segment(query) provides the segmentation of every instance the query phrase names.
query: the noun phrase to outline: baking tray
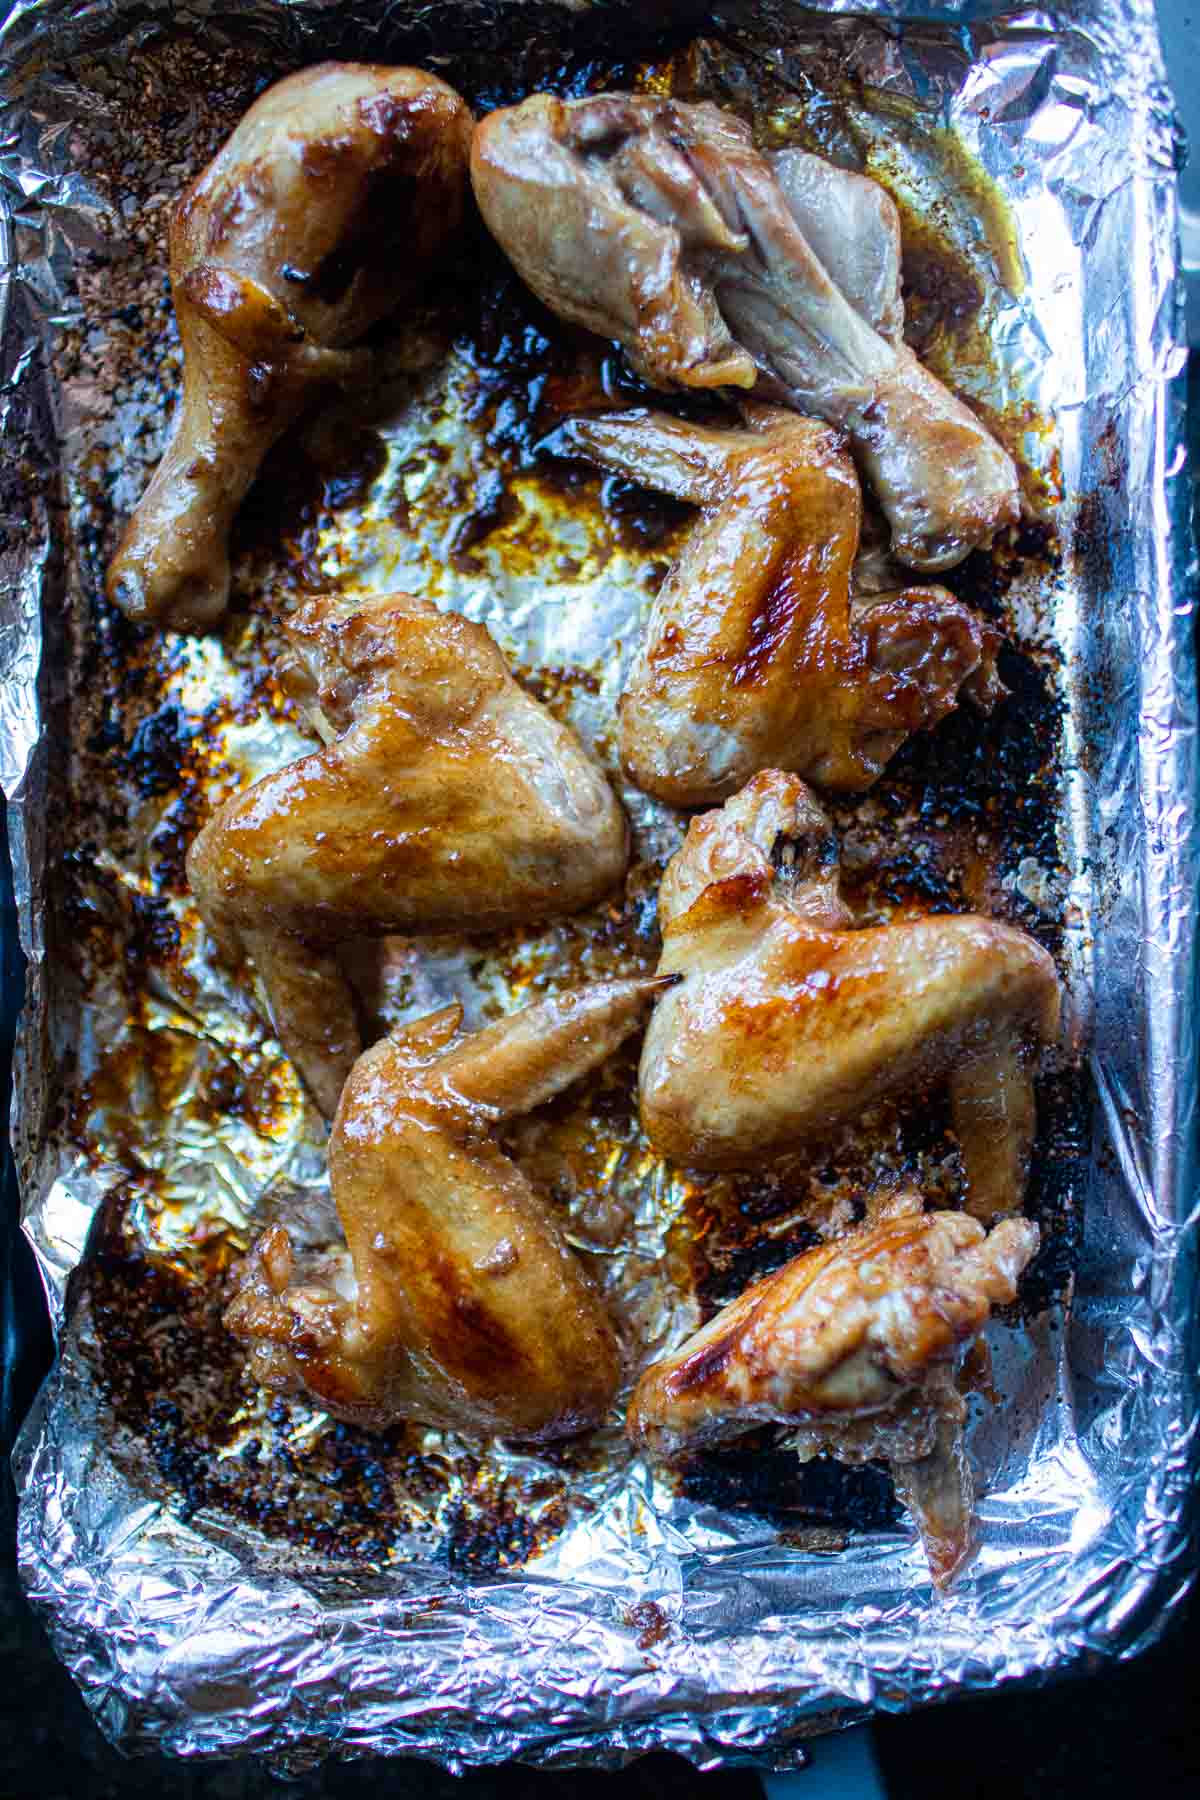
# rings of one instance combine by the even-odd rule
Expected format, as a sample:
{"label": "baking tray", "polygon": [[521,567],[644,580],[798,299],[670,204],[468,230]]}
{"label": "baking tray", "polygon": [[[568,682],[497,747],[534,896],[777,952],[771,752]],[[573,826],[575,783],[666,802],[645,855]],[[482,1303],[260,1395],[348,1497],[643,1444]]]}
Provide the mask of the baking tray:
{"label": "baking tray", "polygon": [[[1194,1420],[1194,698],[1190,635],[1191,555],[1182,526],[1174,125],[1148,8],[1108,6],[1040,14],[682,8],[639,42],[637,8],[567,18],[555,7],[190,7],[45,5],[13,11],[3,28],[8,280],[3,318],[5,773],[30,978],[15,1129],[27,1224],[62,1336],[61,1366],[23,1437],[21,1551],[27,1584],[103,1728],[125,1745],[207,1755],[251,1747],[291,1760],[375,1750],[432,1754],[453,1767],[507,1757],[612,1764],[655,1745],[714,1761],[795,1758],[802,1737],[833,1722],[1132,1651],[1155,1635],[1187,1585],[1191,1544],[1187,1505]],[[356,444],[314,493],[302,468],[266,486],[243,524],[244,601],[217,680],[201,652],[152,644],[105,609],[98,582],[113,528],[153,461],[176,368],[156,245],[163,206],[267,77],[329,52],[430,61],[488,106],[538,85],[627,84],[666,64],[666,32],[720,46],[693,55],[688,80],[736,105],[772,86],[774,131],[826,133],[829,148],[949,127],[1012,201],[1017,261],[994,229],[976,263],[988,309],[976,386],[1020,440],[1032,513],[1023,540],[964,575],[968,595],[1013,627],[1012,706],[992,730],[959,721],[888,774],[869,822],[853,818],[869,905],[962,904],[939,819],[949,796],[1001,812],[993,901],[1053,945],[1069,980],[1083,1073],[1068,1054],[1042,1090],[1047,1127],[1032,1199],[1049,1241],[1019,1318],[991,1335],[1003,1411],[977,1419],[972,1444],[986,1477],[981,1557],[950,1599],[937,1602],[882,1477],[796,1468],[770,1441],[692,1469],[680,1490],[596,1451],[566,1451],[555,1467],[396,1440],[381,1455],[287,1407],[241,1436],[261,1477],[221,1487],[233,1457],[200,1453],[194,1406],[220,1342],[192,1252],[221,1257],[279,1178],[320,1198],[321,1146],[260,1029],[231,1001],[243,1087],[157,1062],[186,915],[177,861],[224,760],[282,759],[295,727],[265,679],[273,606],[318,579],[361,577],[378,451]],[[615,679],[529,591],[543,577],[510,546],[501,584],[473,488],[439,539],[440,598],[489,622],[535,688],[599,742]],[[459,320],[460,359],[506,466],[539,483],[537,418],[519,405],[555,344],[509,285],[487,315]],[[707,1307],[805,1239],[805,1210],[762,1188],[734,1194],[735,1211],[776,1229],[716,1233],[678,1291]],[[612,536],[603,622],[610,636],[636,627],[636,571],[669,552],[681,518],[612,487],[573,502]],[[647,1275],[617,1287],[650,1338],[681,1330],[662,1206],[724,1226],[729,1205],[641,1185],[632,1238]],[[646,896],[674,828],[632,797],[645,877],[587,950],[592,968],[653,960]],[[578,971],[578,939],[470,952],[478,1005]],[[463,979],[461,946],[376,970],[382,1006],[417,1008]],[[216,1171],[234,1228],[196,1244],[198,1170]],[[300,1515],[318,1484],[350,1496],[336,1530]],[[898,1121],[894,1142],[934,1182],[938,1146]],[[398,567],[421,524],[419,494],[389,541]],[[143,1034],[106,1090],[96,1076],[133,1027]],[[627,1070],[588,1100],[610,1119]],[[97,980],[118,943],[122,981]],[[172,1152],[147,1171],[153,1134]],[[129,846],[153,841],[156,873]]]}

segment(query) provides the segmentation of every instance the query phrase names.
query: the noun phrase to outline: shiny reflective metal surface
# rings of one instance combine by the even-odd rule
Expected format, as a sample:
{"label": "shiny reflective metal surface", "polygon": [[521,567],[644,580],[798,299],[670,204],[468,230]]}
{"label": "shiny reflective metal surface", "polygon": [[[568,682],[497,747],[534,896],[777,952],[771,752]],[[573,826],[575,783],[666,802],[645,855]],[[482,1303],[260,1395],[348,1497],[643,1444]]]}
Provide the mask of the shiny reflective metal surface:
{"label": "shiny reflective metal surface", "polygon": [[[123,85],[131,44],[164,17],[220,35],[252,24],[283,67],[330,46],[328,8],[261,1],[219,24],[220,8],[39,3],[14,10],[5,24],[0,185],[9,279],[0,292],[0,409],[9,455],[3,490],[0,753],[31,979],[15,1126],[28,1230],[63,1331],[61,1366],[23,1436],[21,1550],[26,1582],[103,1728],[122,1744],[199,1755],[254,1748],[293,1763],[372,1750],[433,1756],[451,1767],[507,1759],[612,1765],[654,1745],[678,1749],[703,1766],[740,1757],[794,1763],[802,1736],[841,1721],[1137,1649],[1185,1592],[1195,1422],[1195,699],[1178,372],[1182,364],[1174,121],[1149,7],[1138,0],[1040,13],[872,8],[894,31],[780,5],[736,9],[802,102],[807,56],[786,57],[793,34],[828,39],[861,81],[856,129],[885,141],[898,110],[949,128],[1012,205],[1020,278],[988,249],[989,398],[1032,408],[1029,459],[1046,484],[1062,561],[1014,596],[1021,628],[1057,653],[1066,701],[1061,877],[1032,861],[1015,875],[1027,905],[1061,921],[1079,1036],[1087,1040],[1096,1101],[1084,1234],[1071,1306],[991,1336],[1002,1409],[979,1419],[972,1441],[985,1481],[979,1558],[948,1600],[934,1599],[919,1550],[893,1531],[864,1531],[835,1555],[739,1512],[696,1503],[609,1444],[561,1479],[568,1521],[524,1567],[471,1574],[429,1553],[421,1530],[371,1565],[302,1555],[210,1507],[186,1517],[139,1469],[95,1383],[92,1309],[63,1305],[100,1202],[130,1175],[120,1144],[154,1154],[161,1207],[133,1210],[144,1243],[185,1260],[204,1220],[243,1233],[281,1179],[321,1194],[321,1134],[284,1073],[268,1126],[204,1114],[205,1057],[238,1053],[275,1071],[268,1034],[193,936],[185,897],[166,908],[187,946],[177,986],[156,977],[137,1027],[187,1038],[189,1007],[203,1012],[172,1110],[137,1108],[138,1080],[93,1104],[87,1154],[63,1127],[56,1072],[79,1050],[80,1088],[128,1026],[120,988],[99,982],[83,1007],[45,938],[45,786],[64,756],[62,672],[81,683],[90,629],[89,484],[99,462],[118,506],[128,506],[162,431],[156,387],[59,386],[52,344],[80,328],[78,273],[98,246],[127,243],[113,189],[92,184],[79,144],[103,141],[105,106],[138,104]],[[538,516],[565,573],[549,594],[543,562],[454,569],[442,553],[444,520],[422,528],[419,479],[402,529],[367,502],[314,547],[324,577],[376,590],[398,576],[485,622],[526,668],[587,667],[592,678],[565,702],[598,753],[644,598],[646,557],[600,557],[576,518]],[[669,1239],[687,1195],[631,1147],[614,1188],[627,1201],[627,1228],[607,1262],[610,1295],[646,1343],[680,1336],[695,1299],[669,1277]],[[278,762],[300,742],[293,724],[264,705],[241,721],[227,702],[274,644],[258,612],[238,639],[170,646],[162,669],[189,704],[225,703],[209,782]],[[459,949],[422,959],[395,1010],[423,1011],[442,992],[463,992],[475,1007],[510,1003],[562,951],[549,944],[467,968]],[[470,373],[450,356],[388,435],[394,471],[432,435],[450,463],[473,454],[452,389]],[[404,19],[436,45],[438,7],[338,9],[357,54],[392,54]],[[140,865],[117,829],[99,828],[98,869],[135,912]],[[627,793],[644,854],[653,861],[677,839],[679,821]],[[463,1446],[424,1446],[463,1481]],[[523,1482],[529,1468],[497,1453],[496,1468]],[[167,193],[186,170],[152,166]],[[924,165],[900,170],[919,193]]]}

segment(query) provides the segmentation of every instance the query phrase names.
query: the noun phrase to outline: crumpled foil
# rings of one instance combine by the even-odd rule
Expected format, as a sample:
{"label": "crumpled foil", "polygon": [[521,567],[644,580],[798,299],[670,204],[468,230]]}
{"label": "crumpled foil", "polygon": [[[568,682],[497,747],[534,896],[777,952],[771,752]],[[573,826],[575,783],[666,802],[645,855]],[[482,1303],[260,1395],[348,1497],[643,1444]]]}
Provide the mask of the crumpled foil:
{"label": "crumpled foil", "polygon": [[[447,6],[34,1],[11,9],[0,33],[2,135],[0,747],[29,977],[13,1119],[25,1217],[60,1337],[60,1360],[18,1447],[23,1576],[100,1725],[121,1746],[199,1755],[262,1751],[293,1767],[329,1754],[418,1753],[457,1768],[505,1759],[608,1766],[665,1747],[706,1766],[739,1760],[796,1764],[804,1736],[856,1717],[1136,1652],[1158,1634],[1190,1582],[1189,1494],[1197,1413],[1194,578],[1182,468],[1174,123],[1149,0],[1001,14],[986,6],[679,9],[706,41],[688,65],[697,90],[756,106],[769,142],[803,129],[875,169],[960,245],[986,357],[954,374],[1016,432],[1055,554],[1021,568],[1002,599],[1007,620],[1060,692],[1052,844],[1006,817],[989,902],[1052,941],[1071,989],[1074,1042],[1085,1046],[1092,1135],[1077,1142],[1043,1304],[989,1334],[999,1407],[977,1410],[971,1440],[983,1487],[979,1556],[948,1598],[936,1598],[911,1531],[882,1505],[847,1536],[810,1505],[784,1527],[744,1484],[681,1486],[628,1459],[618,1430],[543,1458],[412,1431],[374,1451],[298,1402],[273,1406],[238,1384],[236,1352],[198,1327],[224,1268],[275,1206],[327,1221],[321,1131],[243,984],[213,962],[180,878],[179,851],[214,797],[308,742],[271,678],[279,614],[305,588],[410,586],[487,623],[537,692],[571,718],[610,769],[612,706],[645,604],[682,522],[571,472],[552,492],[538,472],[555,461],[501,365],[528,353],[526,400],[552,347],[502,315],[408,338],[359,456],[360,419],[326,420],[286,467],[294,499],[250,518],[237,559],[239,610],[220,639],[155,641],[122,625],[98,598],[114,520],[131,507],[160,449],[179,362],[161,271],[162,209],[266,79],[325,53],[431,62],[456,80],[453,42],[488,46],[477,105],[555,80],[554,36],[579,92],[641,9],[603,8],[610,49],[589,65],[586,8]],[[763,1267],[727,1254],[715,1287],[688,1244],[755,1199],[784,1254],[840,1205],[838,1191],[717,1195],[656,1163],[613,1096],[629,1067],[514,1143],[516,1154],[574,1171],[563,1195],[572,1234],[644,1357]],[[680,823],[626,788],[639,859],[626,908],[496,943],[389,943],[364,975],[383,1022],[458,996],[478,1019],[558,982],[653,963],[653,880]],[[916,1162],[931,1190],[954,1169],[877,1118],[875,1175]],[[301,482],[333,442],[342,462],[315,490]],[[877,848],[889,825],[842,825]],[[984,205],[981,168],[1004,201]]]}

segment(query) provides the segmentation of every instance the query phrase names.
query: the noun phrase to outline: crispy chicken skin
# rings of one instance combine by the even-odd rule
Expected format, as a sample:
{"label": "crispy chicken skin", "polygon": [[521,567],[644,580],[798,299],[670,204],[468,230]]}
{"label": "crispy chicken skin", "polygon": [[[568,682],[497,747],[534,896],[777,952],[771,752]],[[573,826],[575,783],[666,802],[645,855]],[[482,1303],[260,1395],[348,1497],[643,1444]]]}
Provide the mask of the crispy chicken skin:
{"label": "crispy chicken skin", "polygon": [[[805,237],[799,218],[814,218],[827,245],[854,206],[829,198],[845,192],[829,181],[821,192],[792,165],[777,171],[754,149],[748,125],[708,103],[688,104],[661,97],[603,94],[567,103],[543,94],[483,119],[472,140],[471,176],[483,218],[529,287],[565,318],[620,341],[641,374],[655,387],[750,387],[845,431],[891,525],[895,555],[920,571],[949,568],[1019,515],[1019,493],[1015,465],[969,409],[924,368],[895,335],[898,313],[895,247],[875,259],[893,286],[888,296],[869,284],[863,260],[841,257],[838,268],[855,289],[853,300],[839,289]],[[873,243],[883,243],[885,208],[864,215],[857,207]]]}
{"label": "crispy chicken skin", "polygon": [[182,401],[167,452],[132,517],[108,574],[109,595],[132,619],[200,631],[217,623],[226,609],[229,583],[228,538],[233,519],[269,448],[323,391],[363,382],[372,367],[368,351],[352,348],[369,328],[411,296],[458,227],[464,208],[472,117],[461,97],[435,76],[415,69],[325,62],[277,83],[251,107],[223,148],[174,206],[170,226],[170,279],[185,361]]}
{"label": "crispy chicken skin", "polygon": [[1039,1230],[1026,1219],[1005,1219],[986,1236],[979,1222],[959,1212],[924,1213],[917,1193],[895,1195],[879,1223],[808,1251],[748,1289],[674,1352],[645,1371],[630,1402],[626,1427],[632,1440],[664,1459],[774,1421],[801,1428],[800,1452],[808,1457],[823,1449],[851,1462],[884,1455],[896,1465],[897,1485],[915,1511],[936,1581],[943,1585],[961,1564],[969,1547],[972,1496],[969,1470],[961,1443],[962,1405],[952,1382],[956,1359],[986,1323],[992,1307],[1013,1301],[1018,1278],[1038,1248]]}
{"label": "crispy chicken skin", "polygon": [[[696,170],[687,148],[677,147],[657,125],[660,103],[611,94],[571,103],[538,93],[518,106],[490,113],[479,124],[471,144],[471,179],[483,219],[527,285],[561,317],[624,345],[635,368],[656,388],[753,387],[758,376],[752,356],[734,343],[716,302],[708,269],[714,258],[739,255],[745,240],[709,187],[719,168]],[[713,116],[712,144],[716,153],[740,142],[734,121],[708,107]]]}
{"label": "crispy chicken skin", "polygon": [[853,465],[832,428],[781,409],[748,406],[745,430],[716,430],[645,412],[577,418],[564,429],[573,444],[601,465],[702,508],[677,563],[656,597],[649,625],[620,704],[621,752],[626,770],[639,787],[679,807],[723,801],[764,767],[791,769],[823,787],[851,792],[870,786],[912,731],[929,728],[953,708],[963,685],[986,707],[1003,691],[994,673],[995,634],[942,588],[916,588],[873,596],[870,607],[851,613],[851,582],[860,535],[861,499]]}
{"label": "crispy chicken skin", "polygon": [[1024,933],[989,918],[947,915],[856,931],[838,897],[838,852],[826,817],[800,780],[767,770],[719,810],[692,820],[685,843],[665,872],[658,900],[663,949],[658,972],[683,977],[660,1001],[647,1034],[639,1074],[642,1125],[657,1150],[698,1169],[750,1167],[829,1132],[888,1095],[947,1080],[966,1178],[968,1211],[984,1221],[1020,1207],[1036,1125],[1032,1065],[1036,1046],[1056,1035],[1060,992],[1051,958]]}
{"label": "crispy chicken skin", "polygon": [[373,1428],[406,1418],[475,1435],[544,1440],[570,1435],[599,1423],[613,1400],[621,1370],[617,1341],[602,1305],[539,1196],[494,1139],[499,1123],[544,1103],[601,1062],[638,1026],[657,983],[645,980],[603,983],[538,1003],[468,1036],[460,1036],[461,1009],[454,1005],[397,1031],[360,1056],[342,1092],[330,1139],[330,1181],[354,1271],[346,1284],[293,1280],[293,1252],[285,1226],[273,1224],[234,1276],[235,1293],[224,1318],[229,1331],[251,1346],[254,1374],[269,1388],[306,1388],[328,1411]]}
{"label": "crispy chicken skin", "polygon": [[188,857],[189,880],[202,913],[227,955],[249,954],[266,989],[277,1033],[328,1118],[361,1046],[351,993],[333,951],[350,935],[463,929],[485,931],[579,910],[620,882],[628,859],[627,829],[620,805],[572,732],[520,688],[486,629],[402,593],[358,603],[318,596],[295,613],[287,630],[304,663],[297,676],[336,738],[225,802],[196,838]]}

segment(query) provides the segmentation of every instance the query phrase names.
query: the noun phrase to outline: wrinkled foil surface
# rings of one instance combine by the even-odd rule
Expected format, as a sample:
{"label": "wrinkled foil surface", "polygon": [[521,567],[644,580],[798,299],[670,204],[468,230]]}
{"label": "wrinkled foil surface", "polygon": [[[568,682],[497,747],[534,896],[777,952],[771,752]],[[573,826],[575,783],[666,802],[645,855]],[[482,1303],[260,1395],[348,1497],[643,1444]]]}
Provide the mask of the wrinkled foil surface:
{"label": "wrinkled foil surface", "polygon": [[[287,470],[324,466],[325,486],[247,527],[238,555],[235,621],[218,639],[153,641],[123,627],[97,598],[113,521],[131,508],[159,452],[180,369],[158,254],[166,203],[223,137],[259,82],[326,53],[435,63],[454,80],[444,21],[505,53],[513,7],[30,3],[2,26],[0,755],[29,973],[13,1122],[25,1217],[60,1337],[60,1360],[18,1447],[23,1576],[100,1725],[121,1746],[206,1756],[253,1749],[294,1767],[330,1754],[419,1753],[456,1768],[505,1759],[610,1766],[655,1747],[710,1765],[744,1759],[792,1765],[805,1736],[850,1719],[1134,1652],[1157,1635],[1189,1584],[1196,1396],[1193,575],[1182,474],[1174,123],[1149,0],[1001,15],[985,7],[731,8],[696,17],[703,90],[733,102],[765,80],[776,142],[801,119],[836,153],[842,136],[921,211],[932,207],[978,277],[987,357],[954,376],[1016,429],[1056,555],[1017,573],[1004,616],[1062,695],[1053,849],[1011,833],[988,903],[1052,939],[1071,994],[1071,1044],[1085,1051],[1091,1146],[1074,1164],[1071,1243],[1045,1301],[989,1333],[996,1407],[976,1406],[971,1446],[981,1476],[980,1553],[951,1596],[937,1599],[908,1526],[879,1506],[847,1533],[803,1508],[786,1529],[742,1489],[682,1487],[628,1458],[619,1430],[540,1458],[410,1430],[373,1457],[311,1409],[224,1384],[203,1404],[209,1352],[235,1370],[237,1352],[196,1325],[229,1262],[277,1206],[328,1230],[322,1131],[243,984],[213,961],[179,876],[179,852],[212,800],[309,744],[273,677],[279,614],[305,588],[414,589],[488,624],[521,673],[613,770],[612,709],[651,590],[682,524],[667,513],[626,517],[612,487],[547,485],[511,448],[530,422],[496,373],[505,325],[414,323],[358,455],[356,414],[319,421]],[[513,1142],[535,1172],[565,1166],[569,1230],[642,1358],[677,1338],[760,1269],[728,1256],[714,1288],[687,1245],[754,1196],[702,1191],[651,1157],[629,1113],[629,1062]],[[459,997],[474,1022],[557,984],[652,965],[655,873],[679,840],[680,820],[625,787],[637,857],[626,908],[496,942],[387,943],[363,975],[381,1024]],[[836,1182],[762,1207],[788,1250],[842,1205]],[[918,1165],[929,1191],[954,1174],[884,1118],[870,1174]],[[968,158],[1008,204],[1012,241],[961,198]],[[132,1424],[120,1368],[167,1372]],[[153,60],[166,25],[204,36],[189,64]],[[582,15],[531,5],[529,35],[570,38]],[[186,1431],[196,1416],[218,1421],[204,1463],[188,1463]],[[148,119],[134,167],[118,112]],[[829,105],[819,83],[828,57],[850,80]],[[153,279],[129,300],[120,273],[146,265]],[[888,826],[856,825],[868,853]]]}

